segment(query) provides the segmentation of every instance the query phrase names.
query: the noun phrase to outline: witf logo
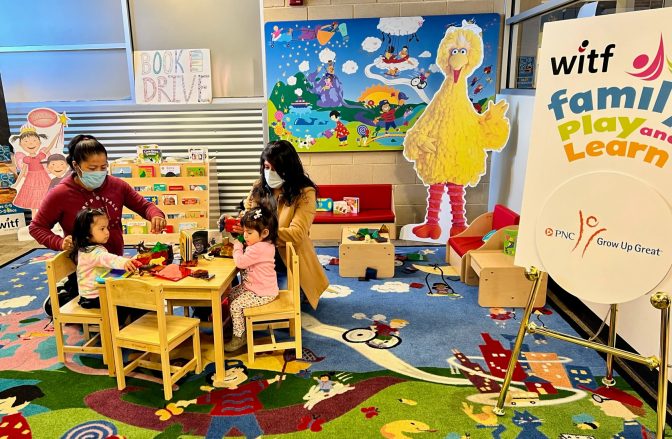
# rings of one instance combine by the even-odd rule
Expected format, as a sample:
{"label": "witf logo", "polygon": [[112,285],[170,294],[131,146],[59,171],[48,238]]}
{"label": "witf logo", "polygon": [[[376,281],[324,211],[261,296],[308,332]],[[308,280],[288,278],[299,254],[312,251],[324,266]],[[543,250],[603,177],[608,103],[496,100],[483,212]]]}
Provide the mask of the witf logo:
{"label": "witf logo", "polygon": [[[584,216],[582,210],[579,210],[579,220],[580,224],[578,238],[575,245],[572,249],[572,252],[576,250],[583,241],[585,235],[587,238],[583,247],[582,256],[583,257],[596,236],[601,233],[607,230],[606,228],[598,228],[599,222],[595,216],[588,216],[584,221]],[[545,236],[574,241],[576,237],[576,233],[558,229],[548,228],[545,229]]]}
{"label": "witf logo", "polygon": [[589,40],[584,40],[578,48],[579,55],[574,55],[570,58],[565,55],[559,58],[551,57],[551,66],[553,75],[559,75],[562,73],[566,75],[571,74],[576,64],[576,73],[581,74],[584,72],[584,65],[586,58],[588,61],[588,73],[596,73],[600,70],[594,65],[597,58],[603,58],[602,63],[601,72],[607,72],[609,59],[615,55],[612,50],[617,46],[613,43],[606,46],[602,53],[598,53],[593,49],[586,55],[584,54],[589,44]]}

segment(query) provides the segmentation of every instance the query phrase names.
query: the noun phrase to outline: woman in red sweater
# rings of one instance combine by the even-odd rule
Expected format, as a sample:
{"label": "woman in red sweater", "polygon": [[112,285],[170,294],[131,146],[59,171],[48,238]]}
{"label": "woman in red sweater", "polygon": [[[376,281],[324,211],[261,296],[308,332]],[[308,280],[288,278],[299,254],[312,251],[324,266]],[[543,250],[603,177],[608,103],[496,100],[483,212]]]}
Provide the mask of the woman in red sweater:
{"label": "woman in red sweater", "polygon": [[[146,200],[127,183],[121,179],[107,174],[108,163],[106,149],[95,137],[88,135],[77,135],[67,144],[68,156],[66,160],[73,172],[52,189],[43,200],[29,227],[29,232],[37,242],[46,247],[58,251],[63,250],[67,251],[73,249],[72,233],[75,217],[84,208],[99,208],[105,211],[109,219],[109,240],[104,245],[110,253],[122,256],[124,246],[121,220],[122,210],[126,207],[151,222],[151,233],[159,233],[165,228],[166,222],[164,213],[157,207]],[[76,277],[72,277],[66,284],[65,288],[71,292],[77,291]],[[53,233],[52,229],[57,222],[64,231],[64,238]]]}

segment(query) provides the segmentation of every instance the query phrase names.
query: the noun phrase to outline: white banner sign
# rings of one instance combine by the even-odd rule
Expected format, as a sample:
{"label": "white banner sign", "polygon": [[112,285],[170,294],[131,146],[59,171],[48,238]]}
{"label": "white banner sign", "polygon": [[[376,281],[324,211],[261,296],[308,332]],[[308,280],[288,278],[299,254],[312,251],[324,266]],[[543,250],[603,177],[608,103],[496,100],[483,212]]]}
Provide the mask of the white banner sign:
{"label": "white banner sign", "polygon": [[209,103],[212,99],[212,85],[210,55],[209,49],[178,49],[174,50],[164,50],[138,51],[134,52],[135,86],[136,102],[144,104],[173,104],[196,103]]}
{"label": "white banner sign", "polygon": [[653,291],[669,291],[672,283],[670,268],[672,264],[672,191],[671,153],[672,147],[672,36],[667,29],[672,19],[672,8],[546,23],[540,51],[536,98],[515,263],[521,266],[535,266],[547,272],[567,291],[585,300],[601,303],[619,303],[631,300]]}

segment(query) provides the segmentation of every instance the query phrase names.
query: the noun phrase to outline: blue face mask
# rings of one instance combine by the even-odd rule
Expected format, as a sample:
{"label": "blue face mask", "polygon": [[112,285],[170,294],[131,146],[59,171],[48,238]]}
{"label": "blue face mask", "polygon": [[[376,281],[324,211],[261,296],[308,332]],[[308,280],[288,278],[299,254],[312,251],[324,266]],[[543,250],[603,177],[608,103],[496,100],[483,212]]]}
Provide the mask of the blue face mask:
{"label": "blue face mask", "polygon": [[104,182],[107,175],[107,171],[84,171],[80,169],[81,174],[79,177],[81,182],[88,188],[94,190],[100,188]]}

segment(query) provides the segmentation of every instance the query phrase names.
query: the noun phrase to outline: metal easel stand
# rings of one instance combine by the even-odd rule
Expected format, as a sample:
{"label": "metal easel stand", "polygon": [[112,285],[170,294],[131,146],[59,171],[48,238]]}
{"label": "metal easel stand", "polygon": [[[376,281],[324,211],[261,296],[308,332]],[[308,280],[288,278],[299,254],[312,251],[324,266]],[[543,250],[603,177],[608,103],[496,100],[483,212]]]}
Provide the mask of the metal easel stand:
{"label": "metal easel stand", "polygon": [[516,362],[520,354],[524,336],[528,333],[536,333],[590,348],[607,354],[607,374],[603,381],[606,386],[612,386],[616,383],[613,377],[613,360],[614,356],[646,365],[651,369],[658,369],[657,426],[656,439],[662,439],[664,434],[668,383],[669,340],[670,310],[672,299],[667,293],[660,292],[653,294],[650,300],[653,307],[661,311],[660,332],[660,357],[652,356],[647,357],[631,352],[616,348],[616,327],[617,305],[612,303],[611,310],[608,345],[582,339],[543,327],[529,321],[537,295],[542,285],[541,279],[543,273],[533,266],[525,272],[527,278],[534,283],[521,322],[514,346],[512,350],[508,367],[495,408],[492,411],[499,416],[503,416],[505,399],[512,380]]}

